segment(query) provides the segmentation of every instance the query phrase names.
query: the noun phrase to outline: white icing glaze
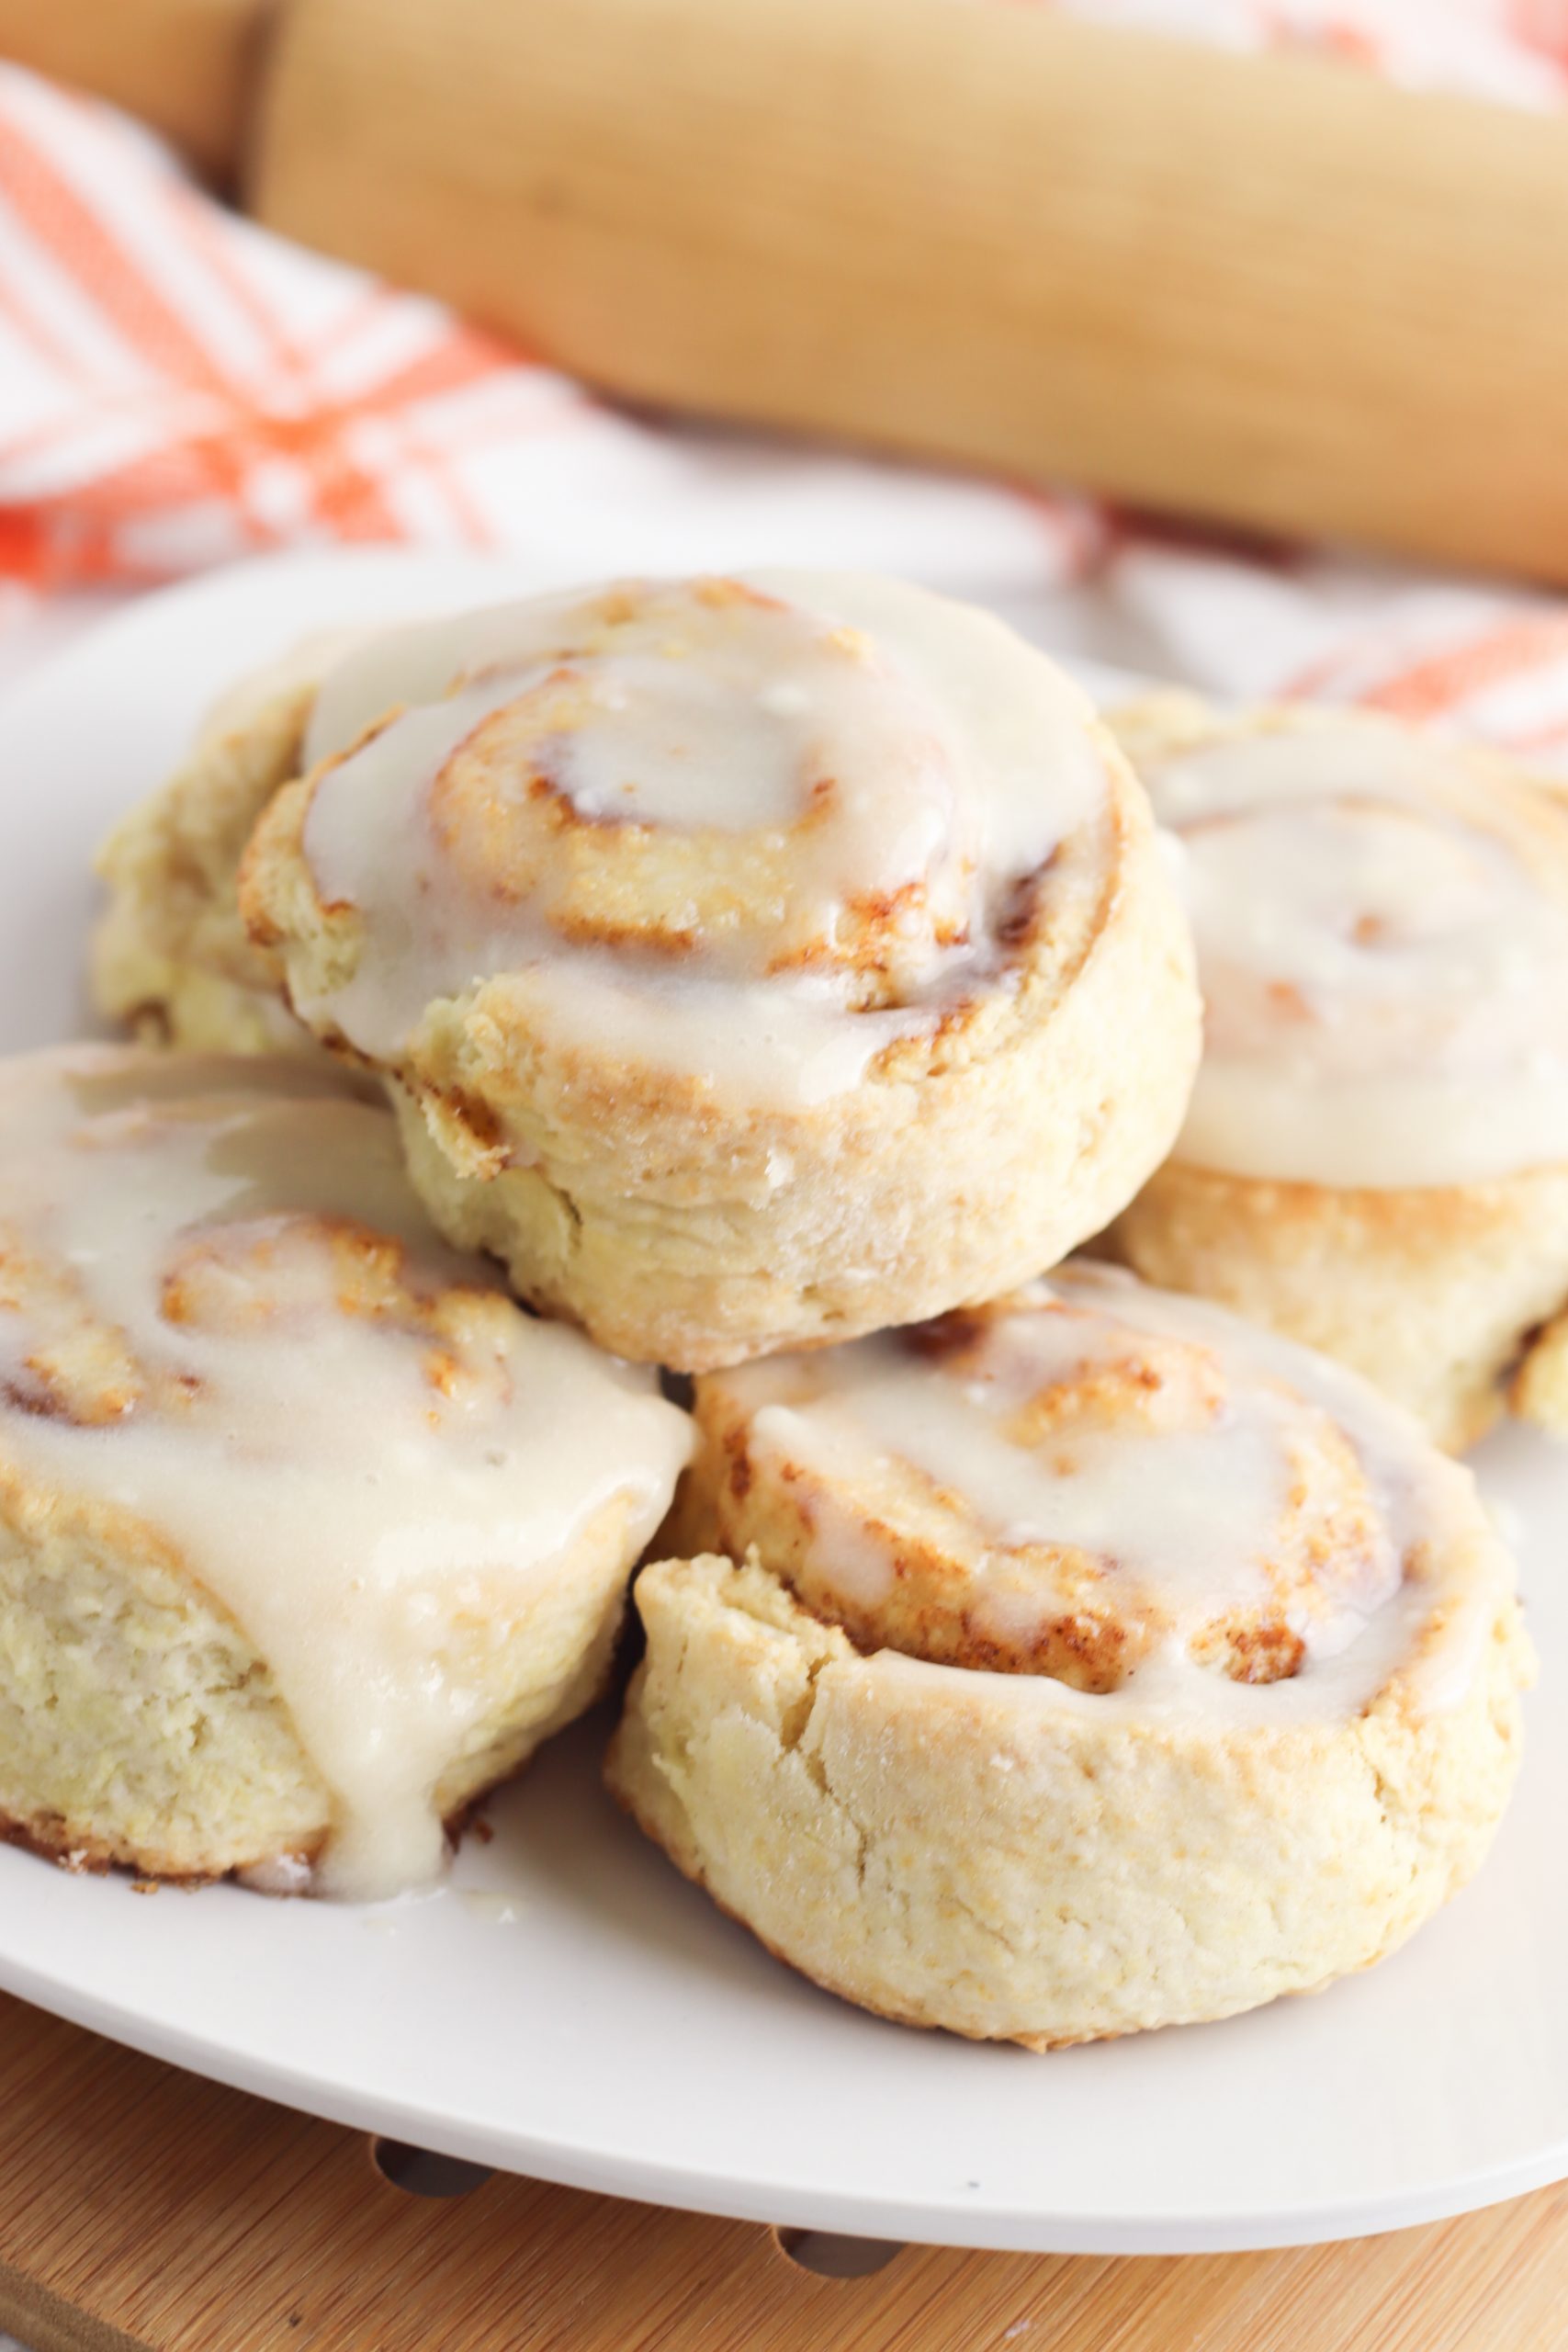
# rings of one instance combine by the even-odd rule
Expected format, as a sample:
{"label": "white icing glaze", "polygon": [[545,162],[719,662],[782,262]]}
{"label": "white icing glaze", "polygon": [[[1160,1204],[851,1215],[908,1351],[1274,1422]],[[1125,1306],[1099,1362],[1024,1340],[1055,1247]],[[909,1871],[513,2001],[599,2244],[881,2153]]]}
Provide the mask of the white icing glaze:
{"label": "white icing glaze", "polygon": [[[42,1271],[41,1282],[0,1303],[0,1451],[10,1466],[48,1490],[113,1505],[147,1522],[231,1614],[271,1669],[304,1746],[332,1793],[336,1818],[319,1879],[326,1892],[367,1898],[428,1880],[441,1865],[443,1831],[432,1801],[437,1781],[502,1698],[483,1663],[600,1511],[625,1497],[626,1566],[662,1517],[691,1442],[688,1419],[657,1394],[653,1374],[620,1365],[569,1329],[535,1320],[499,1297],[490,1275],[434,1240],[405,1183],[391,1119],[321,1072],[293,1063],[78,1048],[8,1063],[0,1073],[0,1244]],[[83,1319],[133,1367],[119,1408],[87,1426],[50,1392],[50,1354]],[[406,1248],[378,1305],[344,1291],[333,1240],[346,1223]],[[457,1285],[483,1303],[470,1326],[421,1322]],[[263,1870],[267,1885],[288,1883],[287,1860]]]}
{"label": "white icing glaze", "polygon": [[1568,1160],[1568,828],[1554,851],[1555,812],[1520,809],[1527,790],[1476,781],[1455,749],[1375,718],[1348,713],[1319,723],[1229,736],[1139,763],[1159,819],[1185,842],[1184,889],[1197,943],[1206,1012],[1205,1056],[1176,1157],[1245,1176],[1382,1188],[1471,1182]]}
{"label": "white icing glaze", "polygon": [[[1063,1549],[1094,1557],[1100,1599],[1126,1626],[1154,1628],[1154,1638],[1114,1690],[1080,1690],[1042,1670],[987,1676],[1018,1690],[1017,1704],[1118,1709],[1155,1717],[1205,1712],[1255,1723],[1331,1718],[1361,1709],[1403,1668],[1416,1704],[1450,1705],[1467,1688],[1513,1571],[1480,1510],[1470,1472],[1435,1452],[1415,1423],[1346,1370],[1203,1302],[1151,1290],[1121,1270],[1081,1262],[1018,1295],[1017,1310],[982,1322],[977,1346],[930,1352],[918,1334],[887,1333],[808,1356],[775,1359],[718,1377],[750,1418],[748,1453],[762,1473],[810,1479],[810,1578],[856,1619],[888,1604],[912,1571],[900,1551],[919,1539],[921,1494],[945,1498],[984,1539],[963,1594],[967,1621],[986,1635],[1027,1648],[1039,1627],[1082,1599],[1059,1582]],[[1235,1680],[1193,1645],[1225,1612],[1269,1614],[1281,1595],[1302,1654],[1294,1670],[1270,1681]],[[1095,1407],[1096,1388],[1145,1340],[1179,1343],[1149,1389],[1197,1381],[1197,1411],[1177,1397],[1168,1423]],[[1350,1482],[1314,1520],[1304,1559],[1280,1583],[1287,1511],[1300,1508],[1304,1465],[1323,1461],[1325,1420]],[[1020,1411],[1055,1391],[1077,1392],[1080,1405],[1020,1431]],[[972,1683],[973,1668],[901,1657],[899,1668]]]}
{"label": "white icing glaze", "polygon": [[[360,910],[366,944],[352,978],[299,1008],[379,1060],[396,1058],[430,1003],[496,979],[543,1034],[625,1054],[755,1099],[809,1103],[854,1085],[879,1052],[976,987],[1006,985],[998,930],[1064,838],[1103,814],[1107,777],[1078,690],[992,617],[896,582],[847,575],[759,572],[745,582],[634,583],[538,600],[400,631],[362,649],[324,680],[308,731],[307,760],[336,759],[316,780],[304,842],[319,895]],[[508,806],[549,794],[581,823],[713,841],[715,864],[734,863],[733,906],[694,915],[681,955],[585,942],[562,912],[569,876],[536,854],[518,878],[497,871]],[[845,942],[866,906],[887,910],[872,981]],[[479,747],[483,783],[452,781]]]}

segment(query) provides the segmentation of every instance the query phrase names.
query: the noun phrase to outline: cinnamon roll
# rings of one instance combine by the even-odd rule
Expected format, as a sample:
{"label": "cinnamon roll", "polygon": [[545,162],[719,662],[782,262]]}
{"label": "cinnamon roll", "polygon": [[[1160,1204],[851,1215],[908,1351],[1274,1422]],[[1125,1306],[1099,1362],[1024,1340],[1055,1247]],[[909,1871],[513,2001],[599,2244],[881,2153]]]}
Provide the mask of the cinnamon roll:
{"label": "cinnamon roll", "polygon": [[340,631],[306,639],[291,654],[240,681],[208,712],[187,758],[164,786],[130,814],[102,846],[96,862],[108,896],[91,944],[89,979],[95,1007],[149,1044],[167,1042],[204,1051],[315,1053],[314,1042],[288,1009],[274,967],[250,940],[239,913],[235,890],[241,857],[260,813],[275,792],[299,771],[306,726],[322,674],[359,639],[359,632]]}
{"label": "cinnamon roll", "polygon": [[621,584],[466,616],[369,645],[322,684],[306,734],[310,773],[270,802],[248,850],[240,899],[256,945],[280,961],[295,1011],[321,1039],[385,1075],[400,1112],[414,1183],[448,1237],[501,1256],[521,1294],[626,1355],[693,1370],[916,1318],[1021,1280],[1104,1224],[1164,1156],[1180,1120],[1197,1053],[1198,1012],[1185,929],[1138,786],[1076,689],[993,618],[904,585],[846,575],[784,574]]}
{"label": "cinnamon roll", "polygon": [[1105,1246],[1152,1281],[1207,1295],[1350,1363],[1417,1413],[1440,1442],[1458,1448],[1483,1433],[1510,1394],[1523,1411],[1568,1430],[1559,1323],[1568,1300],[1568,823],[1560,806],[1501,761],[1370,714],[1270,710],[1224,718],[1190,697],[1168,695],[1122,713],[1114,722],[1181,854],[1206,1006],[1205,1059],[1172,1158],[1113,1227]]}
{"label": "cinnamon roll", "polygon": [[690,1445],[690,1420],[642,1374],[611,1362],[577,1333],[529,1319],[488,1274],[437,1242],[407,1187],[392,1119],[309,1063],[73,1047],[0,1065],[0,1832],[78,1866],[122,1863],[167,1878],[251,1871],[269,1889],[377,1896],[429,1878],[443,1855],[443,1828],[592,1698],[605,1675],[630,1567],[665,1510]]}
{"label": "cinnamon roll", "polygon": [[1204,1302],[1146,1289],[1122,1269],[1079,1263],[992,1306],[808,1356],[782,1357],[697,1381],[700,1442],[671,1532],[688,1555],[644,1569],[634,1590],[648,1642],[607,1765],[610,1787],[672,1860],[780,1956],[830,1990],[893,2018],[1043,2048],[1235,2012],[1371,1963],[1407,1938],[1477,1867],[1506,1801],[1519,1755],[1519,1690],[1530,1668],[1508,1561],[1465,1471],[1353,1374]]}

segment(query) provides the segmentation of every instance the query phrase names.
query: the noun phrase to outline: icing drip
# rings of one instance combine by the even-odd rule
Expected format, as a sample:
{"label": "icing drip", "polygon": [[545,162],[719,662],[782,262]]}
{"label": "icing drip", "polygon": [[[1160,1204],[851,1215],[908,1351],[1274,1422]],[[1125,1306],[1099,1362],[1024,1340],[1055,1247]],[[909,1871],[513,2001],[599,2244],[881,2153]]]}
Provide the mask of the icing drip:
{"label": "icing drip", "polygon": [[173,1545],[192,1577],[230,1611],[265,1662],[334,1806],[333,1830],[319,1875],[325,1892],[367,1898],[428,1879],[440,1866],[444,1838],[433,1801],[437,1781],[505,1697],[489,1662],[595,1519],[621,1499],[627,1566],[660,1519],[689,1447],[690,1423],[657,1395],[652,1375],[614,1363],[572,1331],[526,1317],[483,1272],[434,1241],[405,1184],[392,1120],[309,1065],[79,1049],[12,1062],[0,1072],[0,1447],[9,1466],[46,1489],[128,1511]]}

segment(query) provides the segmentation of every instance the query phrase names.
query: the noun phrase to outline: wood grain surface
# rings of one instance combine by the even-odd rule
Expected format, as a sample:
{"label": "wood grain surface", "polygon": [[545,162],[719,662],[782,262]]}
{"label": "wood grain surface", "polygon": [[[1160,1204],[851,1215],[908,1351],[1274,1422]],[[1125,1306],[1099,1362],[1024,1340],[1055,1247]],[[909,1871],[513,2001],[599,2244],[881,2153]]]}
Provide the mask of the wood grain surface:
{"label": "wood grain surface", "polygon": [[260,84],[262,37],[273,0],[0,0],[0,55],[89,91],[138,115],[168,138],[207,175],[223,184],[238,173],[244,130]]}
{"label": "wood grain surface", "polygon": [[615,392],[1072,481],[1164,507],[1568,579],[1568,469],[1560,422],[1568,405],[1568,137],[1560,122],[1447,96],[1406,94],[1331,62],[1238,56],[1060,18],[1051,8],[939,0],[289,0],[264,98],[253,194],[262,217],[295,235],[436,291]]}
{"label": "wood grain surface", "polygon": [[497,2176],[461,2197],[437,2200],[407,2194],[381,2176],[366,2138],[168,2069],[0,1996],[0,2322],[41,2352],[1558,2352],[1568,2340],[1568,2185],[1459,2222],[1332,2247],[1225,2257],[1117,2260],[989,2255],[907,2246],[872,2277],[826,2278],[795,2267],[767,2228],[704,2219]]}

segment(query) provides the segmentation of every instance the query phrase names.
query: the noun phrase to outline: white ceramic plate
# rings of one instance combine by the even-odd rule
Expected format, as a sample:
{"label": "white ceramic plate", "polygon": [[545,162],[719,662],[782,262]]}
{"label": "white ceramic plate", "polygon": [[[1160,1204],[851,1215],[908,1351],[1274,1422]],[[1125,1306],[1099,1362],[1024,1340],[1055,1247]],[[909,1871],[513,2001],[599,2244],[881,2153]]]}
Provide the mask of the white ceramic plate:
{"label": "white ceramic plate", "polygon": [[[1236,2020],[1037,2058],[876,2022],[800,1982],[715,1912],[613,1809],[597,1786],[602,1720],[562,1738],[494,1808],[495,1842],[466,1846],[450,1886],[433,1897],[370,1910],[268,1902],[229,1887],[138,1898],[122,1879],[74,1879],[15,1850],[0,1850],[0,1985],[159,2056],[326,2116],[479,2161],[592,2188],[780,2223],[998,2247],[1122,2253],[1222,2249],[1336,2237],[1446,2215],[1568,2176],[1568,1883],[1561,1815],[1568,1778],[1568,1455],[1511,1430],[1485,1449],[1484,1484],[1517,1518],[1531,1622],[1544,1662],[1522,1788],[1483,1877],[1404,1951],[1368,1975]],[[98,631],[0,706],[0,1050],[56,1039],[84,1026],[79,979],[94,842],[177,756],[203,704],[242,667],[340,616],[434,608],[546,582],[474,560],[370,555],[276,559],[146,601]]]}

